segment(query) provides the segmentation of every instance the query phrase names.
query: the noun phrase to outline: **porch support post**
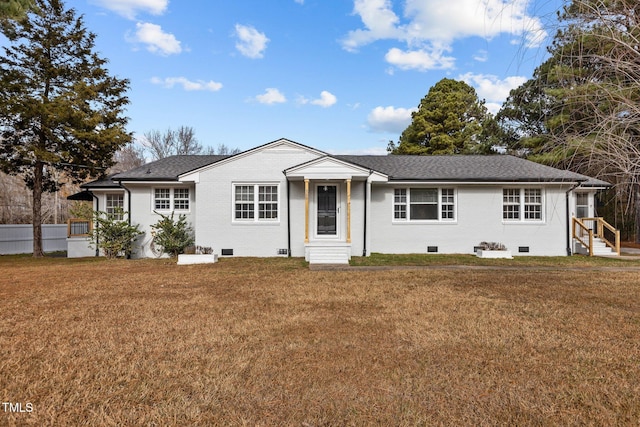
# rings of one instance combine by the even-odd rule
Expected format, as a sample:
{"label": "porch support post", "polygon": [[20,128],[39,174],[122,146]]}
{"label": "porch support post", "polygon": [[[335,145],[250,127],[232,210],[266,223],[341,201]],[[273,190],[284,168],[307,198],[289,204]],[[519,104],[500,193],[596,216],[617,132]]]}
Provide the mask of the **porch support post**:
{"label": "porch support post", "polygon": [[347,243],[351,243],[351,179],[347,179],[346,181],[347,191],[347,232],[346,241]]}
{"label": "porch support post", "polygon": [[305,179],[304,181],[305,185],[305,238],[304,242],[309,244],[309,179]]}

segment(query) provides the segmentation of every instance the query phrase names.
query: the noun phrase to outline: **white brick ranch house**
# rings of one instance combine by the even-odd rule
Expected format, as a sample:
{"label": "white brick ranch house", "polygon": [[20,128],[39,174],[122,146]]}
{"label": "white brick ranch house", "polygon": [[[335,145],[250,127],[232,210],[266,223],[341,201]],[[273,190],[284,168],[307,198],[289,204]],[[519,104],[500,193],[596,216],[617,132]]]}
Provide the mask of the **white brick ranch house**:
{"label": "white brick ranch house", "polygon": [[[345,263],[353,256],[365,256],[371,253],[473,253],[481,241],[501,242],[516,255],[554,256],[571,254],[581,247],[575,238],[573,219],[595,217],[594,194],[610,184],[583,175],[542,165],[508,155],[476,156],[400,156],[332,155],[287,139],[280,139],[232,156],[172,156],[110,177],[85,184],[75,197],[94,201],[94,209],[108,212],[119,206],[130,213],[130,221],[146,233],[136,242],[135,257],[150,257],[151,226],[160,219],[156,212],[184,214],[193,227],[197,245],[210,247],[220,256],[285,256],[304,257],[312,263]],[[94,255],[85,238],[75,238],[70,232],[69,257]],[[591,225],[582,230],[583,241],[590,241],[584,234],[598,227]]]}

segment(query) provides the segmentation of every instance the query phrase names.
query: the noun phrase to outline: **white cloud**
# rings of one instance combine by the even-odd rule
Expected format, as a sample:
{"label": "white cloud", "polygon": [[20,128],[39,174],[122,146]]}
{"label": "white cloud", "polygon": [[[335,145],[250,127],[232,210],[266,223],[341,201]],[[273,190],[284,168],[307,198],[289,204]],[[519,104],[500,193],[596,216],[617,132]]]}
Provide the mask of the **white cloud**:
{"label": "white cloud", "polygon": [[473,55],[473,59],[476,61],[481,62],[487,62],[488,60],[488,52],[485,50],[479,50]]}
{"label": "white cloud", "polygon": [[415,69],[421,71],[425,71],[435,69],[449,69],[454,68],[455,58],[448,56],[444,56],[444,51],[435,50],[429,51],[425,50],[403,51],[397,48],[391,48],[385,56],[387,62],[403,70]]}
{"label": "white cloud", "polygon": [[151,83],[161,85],[167,88],[172,88],[176,85],[180,85],[185,91],[210,91],[215,92],[220,90],[223,86],[222,84],[214,81],[204,81],[202,80],[192,81],[184,77],[170,77],[162,79],[154,76],[151,80]]}
{"label": "white cloud", "polygon": [[268,42],[270,41],[265,34],[260,32],[253,27],[236,24],[235,29],[238,40],[235,47],[245,56],[253,59],[262,58],[264,55],[264,51]]}
{"label": "white cloud", "polygon": [[[457,78],[461,80],[475,88],[479,98],[487,100],[487,109],[491,104],[502,104],[508,96],[510,91],[518,87],[527,81],[527,77],[517,76],[511,76],[501,80],[497,76],[480,74],[466,73]],[[493,109],[496,105],[491,105]]]}
{"label": "white cloud", "polygon": [[138,11],[147,12],[156,15],[163,14],[168,5],[169,0],[92,0],[93,3],[100,5],[105,8],[113,11],[129,19],[134,19]]}
{"label": "white cloud", "polygon": [[324,108],[327,108],[335,104],[336,104],[337,100],[336,96],[327,91],[322,91],[320,97],[320,98],[311,101],[311,104],[320,106]]}
{"label": "white cloud", "polygon": [[[343,48],[349,51],[354,51],[363,46],[378,40],[395,40],[406,45],[405,57],[400,57],[401,49],[393,48],[387,54],[387,59],[394,59],[405,66],[404,68],[427,70],[431,64],[438,68],[450,68],[453,64],[454,58],[442,56],[442,52],[450,51],[454,41],[472,37],[481,37],[489,40],[502,34],[509,34],[528,47],[535,47],[540,45],[547,35],[539,18],[530,15],[526,12],[532,0],[405,0],[401,16],[394,11],[392,0],[354,0],[354,14],[361,17],[363,28],[350,31],[342,41]],[[406,63],[417,63],[425,65],[407,67]],[[447,59],[444,63],[438,58]],[[412,58],[406,57],[411,52]]]}
{"label": "white cloud", "polygon": [[404,108],[396,108],[392,106],[383,107],[379,106],[372,110],[368,116],[367,121],[369,128],[373,131],[387,133],[401,133],[411,122],[412,117],[411,116],[412,112],[417,111],[417,108],[406,109]]}
{"label": "white cloud", "polygon": [[263,104],[272,105],[278,103],[286,103],[286,97],[276,88],[267,88],[264,94],[259,95],[254,98],[259,102]]}
{"label": "white cloud", "polygon": [[173,34],[164,32],[159,25],[148,23],[137,23],[136,26],[137,30],[133,41],[145,44],[150,52],[165,55],[177,54],[182,52],[181,42],[177,40]]}

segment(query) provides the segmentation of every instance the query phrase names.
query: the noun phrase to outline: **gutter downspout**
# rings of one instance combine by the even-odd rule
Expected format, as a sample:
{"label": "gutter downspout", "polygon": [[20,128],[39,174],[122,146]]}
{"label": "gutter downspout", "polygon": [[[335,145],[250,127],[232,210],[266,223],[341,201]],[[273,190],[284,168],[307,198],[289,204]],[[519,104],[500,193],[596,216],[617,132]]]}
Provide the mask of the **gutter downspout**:
{"label": "gutter downspout", "polygon": [[567,190],[565,194],[566,210],[566,246],[567,256],[572,256],[573,252],[571,248],[571,238],[572,240],[571,234],[570,205],[569,196],[571,192],[572,192],[582,184],[579,180],[574,186]]}
{"label": "gutter downspout", "polygon": [[[127,198],[128,206],[127,215],[128,225],[131,226],[131,191],[122,184],[122,181],[117,181],[119,187],[123,189],[127,192],[128,196]],[[131,259],[131,254],[127,254],[127,259]]]}
{"label": "gutter downspout", "polygon": [[291,252],[291,224],[290,217],[291,219],[290,210],[290,182],[287,178],[287,244],[288,256],[290,259],[292,255]]}
{"label": "gutter downspout", "polygon": [[286,169],[283,173],[287,181],[287,223],[287,247],[288,257],[291,258],[291,222],[290,217],[291,219],[290,210],[290,182],[286,174]]}
{"label": "gutter downspout", "polygon": [[[98,257],[99,257],[99,235],[100,234],[96,233],[96,245],[95,256]],[[99,199],[93,192],[89,191],[89,192],[95,200],[96,202],[96,212],[100,211],[99,210]],[[96,227],[98,227],[98,225],[96,222]]]}
{"label": "gutter downspout", "polygon": [[370,184],[369,179],[373,172],[370,168],[369,175],[364,183],[364,220],[363,225],[364,223],[363,230],[363,257],[367,257],[367,218],[368,208],[367,210],[368,205],[367,200],[368,202],[368,187]]}

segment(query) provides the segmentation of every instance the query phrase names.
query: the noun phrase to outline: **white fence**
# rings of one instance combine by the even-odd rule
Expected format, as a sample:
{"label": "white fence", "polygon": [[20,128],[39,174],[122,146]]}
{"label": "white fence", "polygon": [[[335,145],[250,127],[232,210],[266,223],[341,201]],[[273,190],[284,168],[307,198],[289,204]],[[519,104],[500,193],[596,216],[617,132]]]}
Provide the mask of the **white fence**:
{"label": "white fence", "polygon": [[[20,225],[0,225],[0,255],[28,253],[33,253],[33,226],[29,224],[22,224]],[[67,251],[67,224],[42,224],[43,248],[44,252]]]}

